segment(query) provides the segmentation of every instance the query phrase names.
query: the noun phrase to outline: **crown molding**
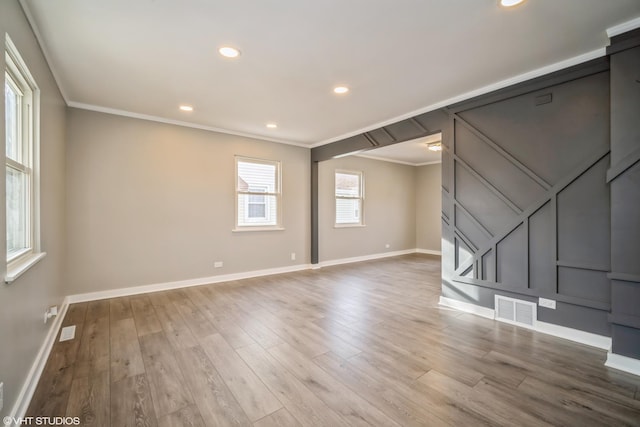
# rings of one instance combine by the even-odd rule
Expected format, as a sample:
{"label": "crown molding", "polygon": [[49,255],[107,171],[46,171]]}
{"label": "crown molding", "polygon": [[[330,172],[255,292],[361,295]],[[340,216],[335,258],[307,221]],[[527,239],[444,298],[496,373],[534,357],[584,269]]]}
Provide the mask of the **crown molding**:
{"label": "crown molding", "polygon": [[58,89],[63,99],[68,106],[69,104],[69,100],[65,90],[61,83],[60,75],[54,65],[46,45],[37,25],[31,9],[30,9],[26,0],[19,0],[20,5],[30,26],[38,44],[43,55],[46,63],[52,75]]}
{"label": "crown molding", "polygon": [[630,20],[612,27],[608,28],[606,31],[608,37],[611,38],[635,29],[640,28],[640,17]]}
{"label": "crown molding", "polygon": [[306,144],[300,143],[257,135],[204,125],[156,116],[99,106],[71,101],[68,104],[69,107],[98,112],[120,116],[179,126],[219,133],[226,134],[271,142],[295,146],[303,148],[311,148]]}

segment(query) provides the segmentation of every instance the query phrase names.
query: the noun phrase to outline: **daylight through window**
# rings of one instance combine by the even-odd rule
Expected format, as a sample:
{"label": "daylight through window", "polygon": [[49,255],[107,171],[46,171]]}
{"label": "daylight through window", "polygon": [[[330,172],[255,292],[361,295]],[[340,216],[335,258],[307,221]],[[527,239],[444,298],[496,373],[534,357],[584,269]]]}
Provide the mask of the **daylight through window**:
{"label": "daylight through window", "polygon": [[363,225],[363,176],[362,172],[335,171],[335,206],[336,210],[335,221],[336,226]]}
{"label": "daylight through window", "polygon": [[5,55],[6,63],[4,85],[5,107],[5,137],[6,229],[6,245],[8,270],[7,277],[12,276],[12,265],[23,262],[39,251],[38,220],[38,189],[35,177],[37,173],[38,137],[37,123],[38,111],[38,92],[36,84],[12,43],[7,37]]}
{"label": "daylight through window", "polygon": [[275,161],[252,159],[236,157],[236,205],[237,209],[236,222],[236,228],[251,227],[266,227],[271,228],[280,226],[280,163]]}

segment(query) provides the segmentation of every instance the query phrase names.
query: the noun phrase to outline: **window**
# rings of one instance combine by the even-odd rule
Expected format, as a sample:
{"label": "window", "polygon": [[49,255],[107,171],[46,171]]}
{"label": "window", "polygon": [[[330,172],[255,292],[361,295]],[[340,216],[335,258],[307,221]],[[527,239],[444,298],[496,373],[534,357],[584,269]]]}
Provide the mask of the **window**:
{"label": "window", "polygon": [[6,66],[4,76],[5,122],[6,238],[6,253],[7,271],[6,282],[12,281],[41,258],[44,254],[39,253],[39,237],[38,216],[39,198],[37,177],[39,132],[38,128],[39,100],[39,90],[32,77],[13,44],[7,35],[5,54]]}
{"label": "window", "polygon": [[280,199],[281,195],[280,184],[280,163],[276,161],[261,160],[236,157],[236,229],[280,229]]}
{"label": "window", "polygon": [[363,206],[364,194],[363,176],[362,172],[335,171],[335,205],[336,209],[335,222],[335,226],[345,226],[364,225],[363,216]]}
{"label": "window", "polygon": [[247,198],[247,220],[267,220],[267,200],[265,196],[261,194],[254,194],[257,193],[266,193],[268,189],[266,186],[256,186],[249,188],[249,195]]}

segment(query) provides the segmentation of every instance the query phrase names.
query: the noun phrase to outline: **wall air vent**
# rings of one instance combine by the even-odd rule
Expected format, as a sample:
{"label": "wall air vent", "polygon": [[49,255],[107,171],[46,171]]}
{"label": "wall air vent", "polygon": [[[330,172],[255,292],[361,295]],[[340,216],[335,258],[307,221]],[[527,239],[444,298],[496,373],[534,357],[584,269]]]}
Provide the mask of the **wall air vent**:
{"label": "wall air vent", "polygon": [[534,303],[502,296],[496,294],[495,299],[495,316],[496,320],[529,328],[534,328],[537,317],[537,305]]}

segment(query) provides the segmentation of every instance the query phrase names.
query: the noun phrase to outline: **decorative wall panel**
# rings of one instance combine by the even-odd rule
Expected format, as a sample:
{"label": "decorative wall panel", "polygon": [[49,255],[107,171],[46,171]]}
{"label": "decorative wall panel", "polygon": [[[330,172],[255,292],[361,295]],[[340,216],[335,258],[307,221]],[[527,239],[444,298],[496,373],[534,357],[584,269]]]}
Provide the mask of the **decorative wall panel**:
{"label": "decorative wall panel", "polygon": [[[609,312],[611,289],[606,275],[610,268],[610,234],[609,187],[605,181],[609,165],[609,73],[605,70],[593,73],[513,96],[493,97],[489,103],[472,102],[467,110],[463,104],[449,110],[447,166],[443,166],[443,179],[446,195],[443,210],[456,213],[443,232],[444,246],[450,238],[454,248],[454,260],[443,254],[443,271],[451,272],[443,283],[443,292],[463,294],[471,302],[492,307],[491,295],[498,293],[535,301],[535,297],[551,298],[561,302],[552,316],[560,325],[576,325],[575,316],[588,317],[592,311]],[[606,321],[600,324],[585,321],[579,329],[609,333]],[[469,292],[469,285],[486,290]],[[568,305],[579,306],[581,310],[567,309]],[[461,292],[463,283],[467,293]],[[547,310],[540,308],[541,316]]]}

